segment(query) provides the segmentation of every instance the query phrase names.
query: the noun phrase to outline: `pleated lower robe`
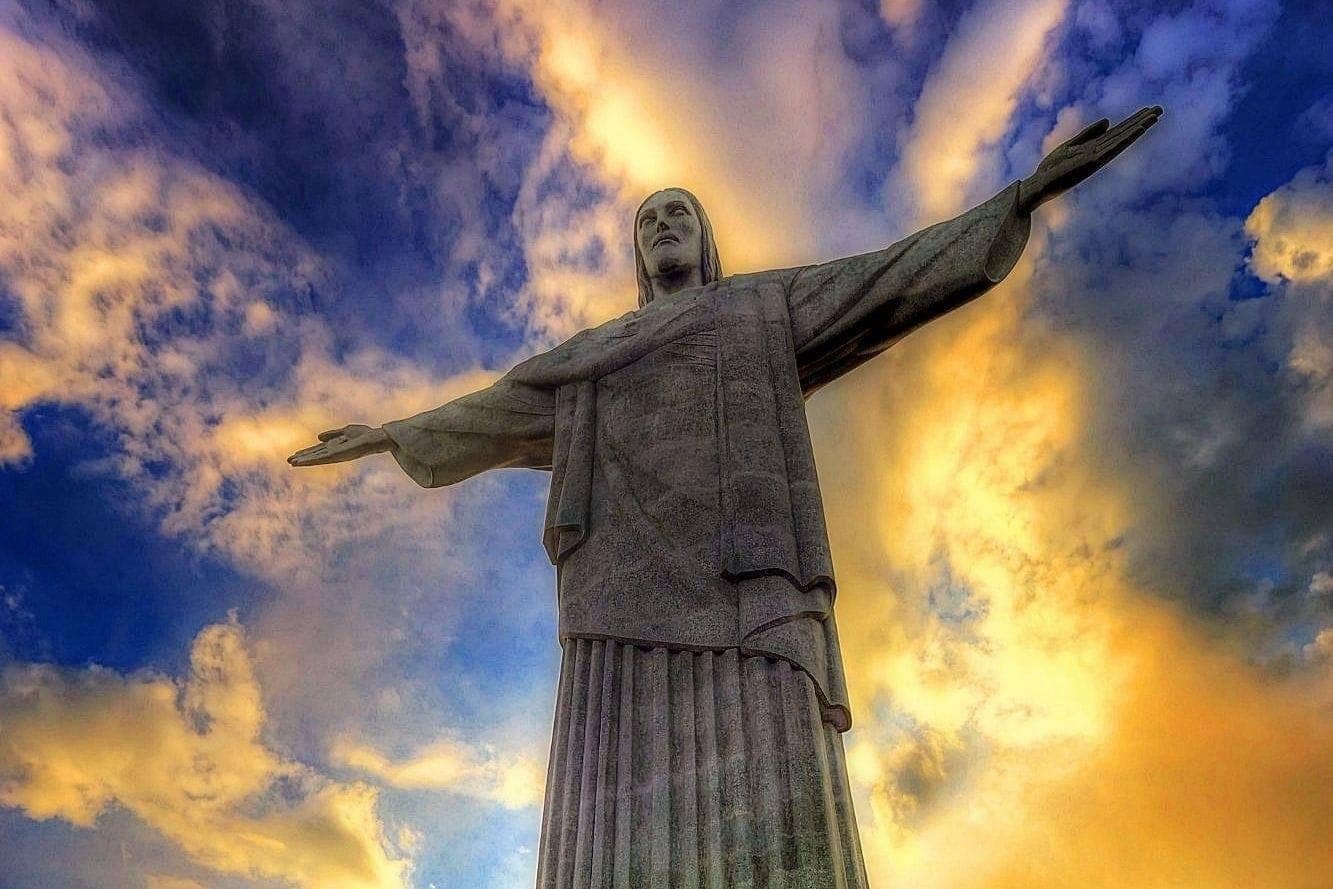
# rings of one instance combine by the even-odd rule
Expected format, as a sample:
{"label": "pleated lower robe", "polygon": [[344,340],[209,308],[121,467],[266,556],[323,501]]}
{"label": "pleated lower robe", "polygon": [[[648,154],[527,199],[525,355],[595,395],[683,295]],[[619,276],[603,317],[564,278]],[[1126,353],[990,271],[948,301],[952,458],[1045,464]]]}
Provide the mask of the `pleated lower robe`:
{"label": "pleated lower robe", "polygon": [[814,684],[809,676],[783,659],[742,654],[736,649],[703,652],[631,645],[609,640],[568,639],[565,646],[547,781],[537,884],[540,889],[858,889],[868,886],[857,834],[840,733],[823,720]]}

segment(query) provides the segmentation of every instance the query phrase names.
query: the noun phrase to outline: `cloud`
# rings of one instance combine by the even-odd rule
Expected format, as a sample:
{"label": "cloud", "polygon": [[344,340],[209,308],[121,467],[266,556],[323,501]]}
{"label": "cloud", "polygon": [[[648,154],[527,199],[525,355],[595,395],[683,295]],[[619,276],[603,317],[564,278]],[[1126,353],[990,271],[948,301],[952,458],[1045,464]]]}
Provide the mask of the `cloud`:
{"label": "cloud", "polygon": [[[913,124],[905,137],[896,176],[889,192],[892,200],[905,200],[913,206],[910,215],[919,226],[952,216],[966,207],[970,198],[976,198],[977,176],[988,162],[987,150],[1005,134],[1024,90],[1047,59],[1048,39],[1064,18],[1064,0],[1032,0],[1020,3],[982,0],[965,13],[928,76],[913,107]],[[983,188],[996,184],[994,174],[984,176]]]}
{"label": "cloud", "polygon": [[221,872],[287,880],[299,886],[396,887],[405,885],[408,862],[390,854],[376,809],[377,792],[362,783],[333,783],[264,744],[265,709],[244,633],[235,621],[204,628],[192,646],[189,676],[181,681],[149,673],[126,676],[98,667],[74,671],[36,664],[6,670],[0,695],[0,801],[36,819],[60,818],[80,827],[92,827],[112,805],[126,809],[182,848],[194,861]]}
{"label": "cloud", "polygon": [[898,28],[909,27],[914,24],[921,13],[922,0],[880,0],[880,12],[886,22]]}
{"label": "cloud", "polygon": [[[839,9],[833,4],[768,4],[737,20],[734,33],[718,33],[721,5],[644,8],[630,4],[607,7],[575,0],[555,4],[508,0],[486,15],[466,6],[413,5],[411,46],[429,42],[419,34],[463,33],[476,45],[493,49],[529,76],[555,115],[540,151],[527,168],[513,214],[530,276],[516,309],[538,335],[554,337],[634,308],[630,220],[637,203],[651,191],[676,183],[698,194],[724,238],[722,262],[733,272],[806,260],[818,239],[809,210],[841,176],[840,162],[860,135],[858,107],[867,96],[838,40]],[[422,79],[437,75],[428,59],[413,66]]]}
{"label": "cloud", "polygon": [[11,411],[0,409],[0,466],[21,466],[32,457],[31,443],[22,427],[17,414]]}
{"label": "cloud", "polygon": [[[1185,108],[1179,131],[1157,133],[1063,203],[1058,226],[1044,210],[1026,257],[1009,281],[980,302],[914,335],[812,403],[811,411],[840,579],[839,614],[858,725],[848,742],[853,783],[866,795],[858,813],[873,881],[916,886],[1306,885],[1323,867],[1319,837],[1333,813],[1305,779],[1328,774],[1330,675],[1321,654],[1322,611],[1303,590],[1327,558],[1327,510],[1316,507],[1328,475],[1310,467],[1326,449],[1296,418],[1308,417],[1309,378],[1271,372],[1288,361],[1301,330],[1318,330],[1319,296],[1289,286],[1246,301],[1231,300],[1230,287],[1244,261],[1241,223],[1202,204],[1143,206],[1154,188],[1188,195],[1219,170],[1227,155],[1219,131],[1239,92],[1238,69],[1263,32],[1265,4],[1229,4],[1223,11],[1193,10],[1144,23],[1150,38],[1133,62],[1085,85],[1054,86],[1055,127],[1014,117],[1021,104],[1009,98],[993,107],[994,132],[1018,134],[1005,162],[1015,163],[1093,116],[1089,110],[1129,107],[1157,89]],[[995,157],[987,139],[959,138],[958,179],[937,207],[941,213],[994,182]],[[1242,621],[1237,590],[1259,551],[1282,567],[1281,588]],[[962,24],[921,94],[949,110],[967,106],[969,83],[938,78],[967,26]],[[905,154],[896,183],[930,183],[935,170]],[[1306,642],[1299,663],[1271,659],[1283,633]],[[1073,88],[1096,101],[1061,105]],[[1056,63],[1088,65],[1053,46]]]}
{"label": "cloud", "polygon": [[374,747],[344,739],[333,746],[330,757],[333,764],[359,772],[388,786],[404,790],[450,791],[482,800],[497,802],[508,808],[540,806],[544,791],[544,764],[526,756],[503,755],[492,748],[475,749],[452,738],[444,738],[422,747],[403,760],[392,760]]}
{"label": "cloud", "polygon": [[1256,276],[1286,292],[1274,326],[1287,352],[1286,365],[1302,383],[1306,427],[1315,432],[1333,427],[1333,323],[1329,320],[1333,312],[1333,183],[1330,179],[1333,157],[1322,166],[1303,169],[1288,183],[1261,199],[1245,221],[1245,234],[1253,241],[1249,267]]}
{"label": "cloud", "polygon": [[[254,669],[264,682],[267,750],[292,750],[291,759],[320,766],[333,737],[379,730],[373,740],[384,745],[438,735],[463,706],[435,685],[454,650],[456,626],[475,606],[467,597],[499,578],[514,588],[490,597],[488,617],[508,608],[518,626],[548,619],[547,596],[524,595],[536,583],[549,581],[537,541],[536,499],[523,492],[511,497],[503,475],[445,492],[420,492],[387,457],[297,472],[283,458],[327,428],[412,415],[492,381],[496,373],[478,368],[468,328],[430,338],[433,360],[418,360],[349,331],[345,313],[327,307],[349,297],[339,257],[321,254],[251,190],[216,173],[174,140],[135,77],[66,38],[47,20],[29,17],[19,28],[0,27],[0,182],[12,200],[0,204],[0,301],[12,324],[0,336],[0,416],[19,418],[50,402],[73,408],[101,445],[79,469],[123,478],[136,497],[123,508],[142,511],[164,534],[239,568],[241,594],[256,604],[248,616]],[[197,860],[236,873],[345,874],[344,884],[397,885],[404,870],[370,846],[382,806],[407,807],[399,795],[386,804],[368,782],[322,782],[280,760],[262,763],[243,790],[269,801],[297,781],[300,804],[268,807],[246,822],[240,795],[208,815],[151,811],[124,786],[109,787],[81,813],[68,804],[51,812],[83,825],[112,804],[131,809]],[[81,698],[90,714],[171,684],[118,679],[130,689],[120,696],[95,689]],[[522,798],[520,764],[508,762],[487,797],[512,803]],[[0,441],[13,460],[32,450],[18,423],[0,423]],[[411,695],[416,705],[389,724],[382,701],[388,691]],[[459,504],[492,517],[486,524],[453,522],[450,513]],[[532,520],[530,551],[509,552],[503,532],[522,535]],[[450,816],[433,821],[432,842],[459,833]],[[504,561],[485,574],[475,543],[489,533],[486,557]],[[211,845],[213,833],[238,834],[232,845]],[[508,699],[491,709],[501,720],[517,704]],[[21,810],[45,818],[38,796]]]}
{"label": "cloud", "polygon": [[[1329,814],[1307,791],[1327,770],[1327,597],[1313,591],[1329,564],[1320,430],[1327,430],[1327,289],[1320,271],[1327,169],[1308,170],[1241,221],[1197,196],[1228,161],[1224,126],[1273,9],[1267,2],[1206,2],[1122,21],[1106,3],[980,3],[967,10],[928,71],[885,194],[911,204],[876,207],[878,127],[901,116],[913,76],[853,59],[851,9],[778,3],[749,10],[513,1],[493,5],[406,3],[397,7],[405,88],[420,123],[459,133],[512,202],[512,231],[465,230],[455,255],[475,264],[485,311],[544,343],[633,306],[627,218],[645,192],[675,180],[700,192],[718,227],[729,272],[815,260],[835,244],[858,250],[886,240],[886,217],[902,212],[929,223],[977,198],[1080,123],[1158,100],[1168,108],[1161,127],[1097,179],[1044,213],[1026,261],[1005,289],[914,336],[811,403],[841,582],[839,607],[858,725],[849,740],[864,839],[878,881],[923,886],[1195,883],[1300,885]],[[383,844],[383,800],[441,790],[508,805],[533,801],[532,759],[445,731],[440,713],[467,708],[469,675],[442,691],[436,679],[466,592],[513,585],[515,601],[550,576],[494,573],[525,555],[468,549],[503,539],[510,513],[484,528],[453,513],[502,507],[534,517],[539,492],[486,480],[425,500],[386,462],[295,474],[279,460],[310,431],[431,406],[490,378],[460,358],[449,376],[425,370],[313,317],[312,302],[336,298],[336,274],[261,199],[168,148],[136,86],[71,44],[2,34],[3,172],[17,202],[0,213],[1,266],[20,319],[0,349],[0,460],[25,461],[32,451],[17,418],[44,399],[76,404],[121,436],[124,452],[101,464],[136,481],[168,529],[228,555],[280,589],[251,627],[269,735],[312,748],[293,758],[253,740],[272,760],[247,786],[299,786],[304,802],[263,823],[264,836],[291,837],[316,821]],[[483,66],[498,58],[545,102],[541,132],[529,133],[458,85],[457,58]],[[171,681],[101,672],[44,680],[98,702]],[[488,190],[468,169],[428,169],[455,207],[480,204]],[[323,780],[293,762],[325,756],[334,763],[393,792]],[[1266,286],[1256,299],[1233,300],[1249,234],[1252,269]],[[502,253],[516,244],[530,277],[520,289]],[[885,3],[882,15],[903,30],[914,4]],[[126,807],[121,784],[85,804]],[[1271,648],[1279,638],[1298,656],[1278,670]],[[401,849],[440,841],[405,829]],[[924,34],[939,16],[917,15],[911,27]],[[1055,43],[1067,17],[1081,37]],[[164,723],[189,711],[156,703]]]}
{"label": "cloud", "polygon": [[8,198],[0,208],[0,270],[14,322],[0,337],[0,461],[18,465],[33,455],[20,421],[24,410],[53,401],[85,410],[92,428],[113,433],[116,449],[91,466],[131,481],[143,494],[142,506],[166,532],[229,559],[248,572],[282,585],[307,574],[341,544],[380,537],[391,527],[404,541],[437,535],[420,527],[438,523],[450,497],[441,494],[404,508],[400,474],[384,461],[303,472],[292,471],[282,459],[319,431],[353,421],[378,422],[415,413],[487,383],[496,376],[471,363],[471,333],[457,325],[431,348],[459,356],[452,374],[432,370],[450,361],[412,359],[332,327],[343,315],[327,308],[348,302],[339,261],[316,252],[251,191],[209,170],[176,142],[136,80],[119,65],[70,41],[55,21],[17,9],[0,26],[0,177]]}
{"label": "cloud", "polygon": [[1244,646],[1219,641],[1218,632],[1136,586],[1123,538],[1140,519],[1118,476],[1106,475],[1086,431],[1089,381],[1082,347],[1035,319],[1025,304],[1026,270],[975,307],[900,344],[875,371],[830,392],[838,440],[820,435],[821,470],[839,564],[841,625],[854,704],[861,715],[849,749],[853,780],[869,794],[859,814],[873,880],[922,887],[1112,885],[1307,885],[1332,812],[1306,779],[1326,772],[1333,735],[1326,717],[1333,677],[1326,669],[1279,680],[1249,661]]}
{"label": "cloud", "polygon": [[1293,180],[1260,200],[1245,222],[1245,231],[1254,243],[1250,266],[1256,275],[1272,285],[1284,280],[1299,283],[1311,283],[1333,277],[1333,157],[1326,165],[1302,170]]}
{"label": "cloud", "polygon": [[204,885],[192,879],[160,874],[149,874],[146,879],[145,889],[207,889]]}
{"label": "cloud", "polygon": [[[322,430],[353,421],[379,422],[433,407],[495,377],[465,362],[456,374],[440,374],[383,348],[339,335],[313,305],[339,296],[336,263],[314,251],[255,195],[176,151],[153,109],[119,67],[68,41],[51,21],[19,11],[0,30],[0,178],[9,197],[0,207],[0,260],[9,326],[0,341],[0,454],[11,462],[29,459],[31,448],[18,419],[35,406],[52,402],[80,409],[91,435],[114,442],[109,452],[91,453],[81,469],[125,478],[139,495],[133,506],[184,543],[222,558],[278,590],[268,609],[300,608],[302,620],[270,619],[293,634],[288,643],[323,633],[387,639],[386,623],[411,621],[427,627],[453,619],[442,610],[409,618],[407,603],[449,577],[448,541],[442,526],[452,495],[411,496],[412,485],[388,459],[298,473],[282,459]],[[345,596],[361,563],[346,550],[375,546],[377,582],[359,578],[365,591],[379,590],[353,615]],[[435,575],[409,590],[384,580],[398,561],[400,579],[418,574],[422,547],[445,554],[428,562]],[[435,346],[468,354],[468,332]],[[269,617],[254,622],[263,636]],[[381,656],[354,645],[357,655]]]}

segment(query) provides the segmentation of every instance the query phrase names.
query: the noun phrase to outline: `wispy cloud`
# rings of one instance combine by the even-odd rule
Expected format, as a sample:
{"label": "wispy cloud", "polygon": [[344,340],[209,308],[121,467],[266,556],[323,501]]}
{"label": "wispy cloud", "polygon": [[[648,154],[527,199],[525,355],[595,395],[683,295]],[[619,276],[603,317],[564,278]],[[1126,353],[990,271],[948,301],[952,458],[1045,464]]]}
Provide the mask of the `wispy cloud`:
{"label": "wispy cloud", "polygon": [[20,311],[15,335],[0,343],[0,373],[5,379],[0,451],[18,460],[31,451],[13,414],[38,403],[57,401],[86,409],[96,425],[115,433],[120,450],[104,466],[139,485],[167,531],[220,551],[254,570],[283,576],[283,569],[326,548],[307,536],[302,552],[299,519],[369,495],[363,475],[353,472],[296,475],[281,460],[317,430],[370,415],[412,413],[486,380],[482,374],[436,379],[372,347],[334,361],[332,335],[308,310],[311,289],[330,283],[322,261],[250,195],[187,160],[140,143],[151,118],[137,96],[74,46],[30,41],[16,31],[2,30],[4,168],[0,172],[13,197],[0,210],[0,260]]}
{"label": "wispy cloud", "polygon": [[544,792],[545,764],[523,755],[506,755],[490,748],[478,749],[450,738],[443,738],[417,749],[409,757],[399,760],[391,759],[375,747],[344,739],[335,744],[329,757],[334,764],[360,773],[394,788],[419,791],[448,791],[499,803],[512,809],[540,805]]}
{"label": "wispy cloud", "polygon": [[895,181],[890,184],[890,200],[904,200],[915,210],[908,215],[918,227],[955,214],[982,196],[977,189],[995,186],[998,171],[985,168],[993,160],[987,152],[994,149],[1011,124],[1014,111],[1035,74],[1048,62],[1049,40],[1065,14],[1065,0],[1035,0],[1019,3],[1000,1],[978,3],[965,13],[931,70],[913,108],[913,124],[905,137]]}
{"label": "wispy cloud", "polygon": [[[818,235],[809,210],[841,175],[840,160],[862,134],[856,124],[858,106],[870,99],[838,40],[838,10],[834,4],[767,4],[736,20],[734,33],[718,34],[714,23],[725,17],[723,3],[653,10],[628,4],[612,8],[580,2],[542,3],[507,0],[488,15],[468,6],[413,5],[408,41],[414,45],[449,31],[467,34],[475,44],[494,48],[531,78],[556,117],[528,171],[514,211],[530,276],[517,309],[534,330],[547,336],[565,334],[633,308],[633,272],[628,222],[639,200],[672,182],[696,191],[724,237],[723,263],[733,271],[795,263],[814,247]],[[432,76],[431,64],[414,59],[421,77]]]}
{"label": "wispy cloud", "polygon": [[[112,450],[89,454],[89,467],[127,480],[141,499],[133,506],[182,543],[209,551],[275,591],[253,617],[256,668],[265,676],[278,737],[374,716],[349,705],[387,683],[415,681],[400,669],[406,627],[413,628],[411,646],[445,645],[460,609],[438,594],[461,571],[448,531],[449,495],[422,498],[389,460],[296,473],[282,459],[319,431],[355,420],[379,422],[429,408],[488,382],[495,374],[467,367],[452,375],[434,374],[379,346],[340,338],[313,305],[339,293],[334,265],[283,224],[258,197],[179,153],[133,78],[68,39],[46,20],[17,10],[0,28],[0,177],[8,197],[0,208],[0,265],[11,325],[0,342],[0,454],[13,464],[32,455],[19,419],[34,406],[55,403],[79,409],[99,434],[111,433]],[[107,803],[130,807],[192,854],[218,868],[279,874],[334,873],[365,885],[392,885],[403,869],[354,845],[373,835],[376,793],[364,784],[324,784],[305,793],[301,807],[275,808],[253,825],[242,822],[237,798],[215,809],[189,795],[172,797],[169,812],[155,814],[129,787],[143,777],[134,772],[79,807],[38,794],[10,801],[40,818],[52,813],[89,826]],[[78,680],[36,668],[27,677],[54,698],[90,682],[79,712],[52,710],[50,731],[78,735],[81,713],[114,712],[118,701],[165,695],[171,683],[118,679],[123,692],[102,689],[96,677]],[[271,760],[255,759],[246,793],[266,793],[289,777]],[[209,847],[207,833],[240,833],[237,850]],[[326,872],[280,843],[295,843],[329,859]],[[300,838],[319,822],[338,849]],[[421,713],[426,730],[439,730],[439,714]],[[468,331],[458,330],[459,352],[468,354]],[[128,730],[123,744],[151,744]]]}

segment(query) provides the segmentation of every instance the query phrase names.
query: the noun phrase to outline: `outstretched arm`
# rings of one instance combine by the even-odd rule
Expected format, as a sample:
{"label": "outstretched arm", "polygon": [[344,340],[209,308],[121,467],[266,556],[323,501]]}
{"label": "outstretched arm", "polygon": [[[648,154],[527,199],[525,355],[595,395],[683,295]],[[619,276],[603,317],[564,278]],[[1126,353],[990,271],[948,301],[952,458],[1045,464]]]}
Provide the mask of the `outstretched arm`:
{"label": "outstretched arm", "polygon": [[517,467],[545,469],[550,467],[554,424],[554,395],[550,392],[503,378],[493,385],[407,419],[391,422],[379,428],[356,424],[319,434],[320,443],[289,456],[288,463],[298,467],[343,462],[375,453],[390,452],[406,473],[422,487],[437,487],[454,483],[492,468]]}
{"label": "outstretched arm", "polygon": [[925,229],[882,250],[786,272],[788,305],[801,380],[807,394],[867,361],[916,328],[976,298],[1005,277],[1017,262],[1029,236],[1031,211],[1092,175],[1145,133],[1161,115],[1160,106],[1143,109],[1112,128],[1105,119],[1090,126],[1046,155],[1032,175],[1011,185],[991,199],[953,219]]}

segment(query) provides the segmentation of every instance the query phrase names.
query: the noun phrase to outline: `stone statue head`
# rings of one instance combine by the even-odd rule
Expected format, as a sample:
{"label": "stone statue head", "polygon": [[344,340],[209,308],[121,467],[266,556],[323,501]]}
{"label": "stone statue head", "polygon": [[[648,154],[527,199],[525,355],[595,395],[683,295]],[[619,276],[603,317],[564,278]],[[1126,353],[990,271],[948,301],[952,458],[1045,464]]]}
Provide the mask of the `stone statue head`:
{"label": "stone statue head", "polygon": [[700,271],[700,284],[706,284],[723,277],[712,226],[702,206],[694,195],[685,188],[671,187],[654,193],[644,200],[635,215],[634,242],[639,301],[641,307],[653,299],[652,279],[681,266],[696,266]]}

